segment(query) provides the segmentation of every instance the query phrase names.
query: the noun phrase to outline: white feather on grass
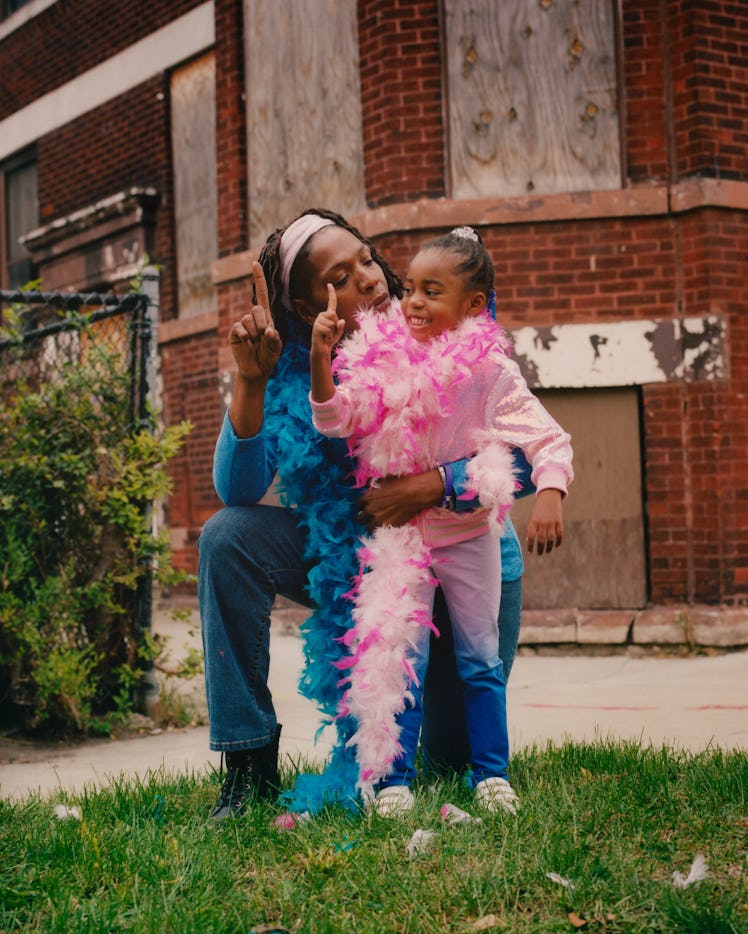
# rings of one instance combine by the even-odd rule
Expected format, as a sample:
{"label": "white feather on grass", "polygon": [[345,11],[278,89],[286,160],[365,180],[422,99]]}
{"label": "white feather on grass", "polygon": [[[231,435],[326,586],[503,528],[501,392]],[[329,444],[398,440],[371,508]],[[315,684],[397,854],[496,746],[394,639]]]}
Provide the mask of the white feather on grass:
{"label": "white feather on grass", "polygon": [[436,835],[434,831],[420,829],[416,829],[406,845],[406,852],[409,858],[414,858],[427,852],[433,842]]}
{"label": "white feather on grass", "polygon": [[483,820],[479,817],[475,817],[468,812],[450,803],[442,805],[440,812],[441,819],[444,823],[452,825],[453,824],[472,823],[481,824]]}
{"label": "white feather on grass", "polygon": [[69,819],[80,820],[81,818],[80,812],[77,806],[69,807],[63,804],[58,804],[54,806],[54,811],[55,817],[59,820],[65,820]]}
{"label": "white feather on grass", "polygon": [[702,854],[698,854],[694,859],[688,873],[685,877],[678,871],[673,872],[673,887],[677,889],[685,889],[692,885],[697,885],[708,877],[708,867],[705,858]]}

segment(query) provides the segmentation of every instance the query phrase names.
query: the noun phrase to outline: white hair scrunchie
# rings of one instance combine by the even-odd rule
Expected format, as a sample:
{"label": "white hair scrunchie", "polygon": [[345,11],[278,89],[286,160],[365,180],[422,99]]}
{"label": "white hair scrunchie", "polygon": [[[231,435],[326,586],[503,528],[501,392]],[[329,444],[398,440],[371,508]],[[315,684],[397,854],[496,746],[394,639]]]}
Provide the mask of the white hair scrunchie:
{"label": "white hair scrunchie", "polygon": [[466,226],[462,226],[453,229],[450,233],[455,237],[467,239],[471,240],[475,242],[480,242],[476,232],[472,227]]}

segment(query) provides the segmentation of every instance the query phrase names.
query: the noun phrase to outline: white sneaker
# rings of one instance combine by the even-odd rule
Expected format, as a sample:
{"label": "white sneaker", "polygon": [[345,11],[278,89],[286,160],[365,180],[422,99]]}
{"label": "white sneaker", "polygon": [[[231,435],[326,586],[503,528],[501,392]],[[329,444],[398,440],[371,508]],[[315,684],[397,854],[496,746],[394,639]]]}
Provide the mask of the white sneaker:
{"label": "white sneaker", "polygon": [[413,810],[415,801],[410,787],[406,785],[393,785],[384,788],[377,792],[369,810],[382,817],[391,817],[395,818],[403,816]]}
{"label": "white sneaker", "polygon": [[486,810],[493,813],[503,811],[515,816],[519,807],[519,798],[507,780],[499,777],[490,777],[479,782],[475,789],[477,803]]}

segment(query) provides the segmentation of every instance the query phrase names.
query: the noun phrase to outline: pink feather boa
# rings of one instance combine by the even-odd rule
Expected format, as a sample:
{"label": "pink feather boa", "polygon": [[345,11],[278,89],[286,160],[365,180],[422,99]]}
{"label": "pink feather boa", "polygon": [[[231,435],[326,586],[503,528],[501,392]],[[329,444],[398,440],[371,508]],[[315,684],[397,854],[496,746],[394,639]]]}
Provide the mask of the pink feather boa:
{"label": "pink feather boa", "polygon": [[355,476],[357,484],[362,486],[371,479],[388,475],[406,475],[430,469],[436,465],[422,443],[427,426],[453,413],[459,404],[459,389],[470,379],[475,368],[491,354],[506,353],[509,345],[505,334],[487,313],[463,321],[456,329],[446,331],[430,341],[417,341],[411,336],[403,315],[396,306],[389,315],[366,314],[359,318],[359,328],[338,346],[333,367],[340,388],[348,393],[355,430],[349,441],[350,452],[359,463]]}
{"label": "pink feather boa", "polygon": [[[360,319],[360,328],[339,346],[334,365],[338,385],[349,397],[355,430],[347,443],[357,463],[356,482],[361,486],[381,476],[420,473],[439,464],[439,452],[429,452],[423,442],[430,426],[457,411],[461,386],[468,384],[477,367],[491,355],[506,353],[508,343],[502,331],[487,314],[465,320],[458,328],[423,343],[412,338],[399,308],[388,316],[369,314]],[[360,787],[365,797],[370,796],[374,785],[385,777],[402,751],[396,718],[404,709],[416,677],[407,655],[421,638],[423,625],[434,628],[428,609],[414,596],[426,582],[435,586],[431,554],[415,524],[400,527],[380,527],[359,551],[360,571],[350,595],[355,603],[353,626],[343,638],[352,655],[336,664],[350,670],[338,712],[355,716],[359,727],[348,743],[356,748]],[[476,455],[468,466],[469,498],[477,496],[496,521],[491,523],[497,533],[513,499],[515,487],[510,451],[486,430],[475,436]]]}

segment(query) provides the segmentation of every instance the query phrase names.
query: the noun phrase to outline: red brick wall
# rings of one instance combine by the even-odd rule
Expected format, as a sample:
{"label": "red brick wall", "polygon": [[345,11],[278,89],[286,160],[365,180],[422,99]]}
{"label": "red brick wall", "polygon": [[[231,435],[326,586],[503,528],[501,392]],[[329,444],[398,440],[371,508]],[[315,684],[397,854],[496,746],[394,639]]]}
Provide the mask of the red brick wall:
{"label": "red brick wall", "polygon": [[2,78],[0,82],[0,120],[107,59],[201,4],[204,0],[161,0],[149,3],[129,0],[60,0],[7,36],[0,44],[0,61],[2,65]]}
{"label": "red brick wall", "polygon": [[[676,311],[675,241],[672,220],[666,217],[649,218],[622,218],[503,226],[481,229],[481,235],[495,265],[497,306],[505,326],[512,328],[577,322],[602,321],[673,316]],[[421,243],[441,231],[430,231],[423,234],[400,235],[384,238],[379,245],[397,272],[403,275],[410,259]]]}
{"label": "red brick wall", "polygon": [[242,279],[227,283],[218,288],[218,326],[215,330],[170,343],[162,348],[162,367],[165,395],[164,421],[171,425],[187,417],[194,426],[183,451],[171,462],[169,470],[174,486],[167,506],[167,522],[170,528],[179,530],[185,537],[174,546],[175,563],[192,572],[196,571],[197,554],[196,543],[202,525],[221,505],[212,484],[212,462],[215,443],[224,414],[222,392],[233,387],[219,385],[219,370],[228,373],[233,377],[233,364],[226,337],[229,325],[243,314],[250,299],[249,279]]}
{"label": "red brick wall", "polygon": [[[675,179],[691,175],[748,179],[748,52],[748,5],[737,0],[694,3],[687,0],[628,0],[623,5],[622,40],[624,56],[622,71],[626,113],[625,130],[626,177],[632,182]],[[670,115],[665,109],[672,104]]]}
{"label": "red brick wall", "polygon": [[193,429],[179,455],[170,463],[169,472],[173,482],[173,490],[166,507],[166,521],[169,528],[184,530],[184,537],[175,541],[173,552],[176,565],[192,572],[196,572],[197,560],[196,542],[201,526],[220,505],[212,486],[212,457],[222,409],[217,387],[216,368],[218,351],[216,334],[210,333],[171,343],[162,348],[161,358],[164,387],[164,422],[173,425],[186,418],[192,423]]}
{"label": "red brick wall", "polygon": [[173,218],[173,191],[168,76],[162,75],[148,81],[39,139],[37,146],[40,220],[42,224],[133,186],[154,186],[161,196],[156,222],[154,255],[149,259],[161,267],[161,302],[164,318],[173,317],[176,291]]}
{"label": "red brick wall", "polygon": [[644,435],[652,601],[685,600],[712,602],[743,600],[748,596],[748,333],[745,311],[748,301],[748,219],[737,212],[705,209],[679,216],[677,279],[682,283],[678,301],[684,315],[721,314],[728,325],[727,379],[644,386]]}
{"label": "red brick wall", "polygon": [[720,381],[701,381],[688,387],[687,435],[685,439],[690,460],[694,498],[695,600],[748,598],[748,327],[748,214],[724,210],[706,209],[682,217],[684,306],[689,314],[721,314],[727,322],[728,379]]}
{"label": "red brick wall", "polygon": [[645,385],[642,392],[644,408],[643,444],[645,460],[646,512],[648,520],[649,574],[653,603],[686,600],[693,585],[689,582],[688,563],[691,498],[687,493],[684,481],[686,474],[684,443],[685,388],[681,383]]}
{"label": "red brick wall", "polygon": [[[197,565],[196,543],[202,524],[221,506],[212,484],[212,456],[223,413],[218,377],[219,360],[229,324],[246,307],[247,286],[246,282],[218,288],[218,329],[171,343],[162,349],[162,365],[165,393],[165,419],[169,424],[188,418],[194,427],[183,450],[169,466],[174,486],[167,508],[167,524],[182,533],[174,538],[174,558],[177,565],[195,573]],[[246,138],[244,73],[243,0],[215,0],[216,44],[216,82],[218,237],[219,257],[246,250],[248,239],[247,206]]]}
{"label": "red brick wall", "polygon": [[[650,218],[625,218],[484,228],[481,233],[495,263],[497,304],[501,318],[508,328],[584,322],[719,315],[726,319],[729,334],[728,379],[643,386],[643,441],[651,598],[654,603],[673,601],[724,602],[748,595],[748,321],[748,218],[737,212],[703,208],[683,214]],[[424,237],[414,233],[385,236],[378,244],[385,257],[401,275]]]}
{"label": "red brick wall", "polygon": [[248,197],[246,164],[247,152],[245,105],[243,0],[214,0],[215,11],[216,55],[217,182],[218,190],[218,248],[220,257],[246,249],[248,242]]}
{"label": "red brick wall", "polygon": [[668,6],[668,33],[672,71],[677,175],[681,177],[693,174],[726,178],[748,178],[748,11],[748,5],[738,0],[701,3],[671,0]]}
{"label": "red brick wall", "polygon": [[372,206],[422,197],[437,197],[445,194],[446,186],[438,0],[358,0],[365,179],[367,203]]}
{"label": "red brick wall", "polygon": [[[703,207],[685,213],[515,224],[482,229],[496,266],[498,306],[507,327],[713,314],[722,316],[728,325],[728,372],[726,380],[651,384],[642,388],[643,445],[651,600],[657,602],[748,600],[748,221],[745,211]],[[679,0],[628,0],[622,6],[623,146],[626,184],[663,184],[695,174],[746,179],[748,7],[744,3]],[[358,0],[366,196],[369,206],[447,195],[438,0]],[[174,314],[175,294],[168,80],[162,75],[38,141],[40,206],[43,222],[132,185],[154,185],[161,194],[154,260],[164,266],[162,305],[165,319]],[[194,570],[196,558],[194,542],[202,523],[218,506],[211,479],[212,452],[222,413],[218,376],[233,369],[224,335],[249,302],[249,280],[240,278],[218,288],[218,329],[173,341],[162,348],[166,421],[188,418],[196,425],[183,454],[173,465],[174,492],[167,506],[168,525],[185,533],[176,548],[177,562]],[[20,53],[10,35],[0,46],[4,64],[0,118],[193,7],[199,2],[162,2],[144,6],[98,0],[61,0],[22,28],[29,41]],[[247,192],[242,0],[215,0],[219,256],[247,250]],[[402,274],[419,245],[437,230],[388,233],[377,244],[393,267]],[[98,17],[98,33],[85,25]],[[34,56],[43,64],[28,68]]]}
{"label": "red brick wall", "polygon": [[661,0],[632,0],[623,4],[622,35],[623,61],[618,67],[623,86],[623,98],[625,102],[625,121],[623,128],[626,181],[633,182],[667,180],[669,167],[664,102],[666,59],[662,29]]}

